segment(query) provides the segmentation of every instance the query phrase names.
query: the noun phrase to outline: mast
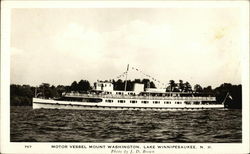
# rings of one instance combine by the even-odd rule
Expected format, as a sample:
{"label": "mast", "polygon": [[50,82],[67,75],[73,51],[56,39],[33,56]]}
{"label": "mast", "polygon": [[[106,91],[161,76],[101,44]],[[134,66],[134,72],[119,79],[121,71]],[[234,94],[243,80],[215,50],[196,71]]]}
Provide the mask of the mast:
{"label": "mast", "polygon": [[37,87],[35,87],[35,99],[37,96]]}
{"label": "mast", "polygon": [[126,91],[127,85],[127,76],[129,68],[129,63],[127,66],[126,76],[125,81],[125,90],[123,91]]}
{"label": "mast", "polygon": [[223,104],[224,104],[229,94],[229,93],[228,91],[222,103]]}

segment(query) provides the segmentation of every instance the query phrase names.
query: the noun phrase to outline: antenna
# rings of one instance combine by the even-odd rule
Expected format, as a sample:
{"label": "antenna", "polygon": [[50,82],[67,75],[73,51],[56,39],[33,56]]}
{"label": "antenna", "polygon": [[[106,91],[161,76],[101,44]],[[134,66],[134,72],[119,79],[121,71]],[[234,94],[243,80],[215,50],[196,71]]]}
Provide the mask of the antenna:
{"label": "antenna", "polygon": [[126,76],[125,81],[125,90],[123,91],[126,91],[127,85],[127,78],[129,67],[129,63],[127,66]]}

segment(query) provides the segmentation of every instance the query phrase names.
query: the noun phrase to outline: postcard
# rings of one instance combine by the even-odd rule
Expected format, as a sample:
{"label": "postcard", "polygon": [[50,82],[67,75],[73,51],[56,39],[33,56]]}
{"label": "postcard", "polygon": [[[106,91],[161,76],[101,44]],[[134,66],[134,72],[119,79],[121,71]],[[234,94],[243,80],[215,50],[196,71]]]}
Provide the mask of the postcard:
{"label": "postcard", "polygon": [[3,1],[1,12],[1,147],[1,153],[40,153],[123,154],[204,153],[249,153],[249,2],[243,1],[110,1]]}

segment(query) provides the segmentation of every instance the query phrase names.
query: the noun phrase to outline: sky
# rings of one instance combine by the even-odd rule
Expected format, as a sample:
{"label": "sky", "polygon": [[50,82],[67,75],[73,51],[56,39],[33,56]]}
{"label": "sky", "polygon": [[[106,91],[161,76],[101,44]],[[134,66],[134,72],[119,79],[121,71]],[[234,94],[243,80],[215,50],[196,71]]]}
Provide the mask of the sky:
{"label": "sky", "polygon": [[[191,82],[191,85],[197,84],[215,87],[223,83],[241,84],[241,62],[242,20],[239,8],[63,8],[15,8],[11,12],[11,84],[27,84],[35,86],[45,83],[49,83],[55,85],[70,85],[73,81],[88,80],[92,83],[98,80],[104,80],[115,79],[126,70],[128,63],[130,67],[127,79],[142,78],[146,78],[145,74],[149,75],[158,81],[162,84],[167,84],[171,80],[179,81],[180,80]],[[131,68],[136,68],[140,71]],[[162,86],[157,84],[158,87]]]}

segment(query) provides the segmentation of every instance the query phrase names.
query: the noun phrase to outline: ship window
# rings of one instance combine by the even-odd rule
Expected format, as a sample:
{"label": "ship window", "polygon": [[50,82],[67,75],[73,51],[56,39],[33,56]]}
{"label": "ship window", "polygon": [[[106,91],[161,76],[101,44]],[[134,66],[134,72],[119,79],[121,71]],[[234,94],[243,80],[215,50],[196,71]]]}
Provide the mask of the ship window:
{"label": "ship window", "polygon": [[160,101],[153,101],[153,104],[160,104]]}
{"label": "ship window", "polygon": [[175,104],[183,104],[180,102],[175,102]]}
{"label": "ship window", "polygon": [[110,103],[114,102],[112,101],[114,100],[105,100],[105,102]]}
{"label": "ship window", "polygon": [[209,104],[209,101],[203,101],[202,104]]}
{"label": "ship window", "polygon": [[171,102],[169,101],[165,101],[164,104],[171,104]]}
{"label": "ship window", "polygon": [[150,101],[141,101],[141,103],[146,104],[150,103],[148,102]]}
{"label": "ship window", "polygon": [[193,103],[193,104],[198,105],[201,103],[197,101],[196,101],[194,102]]}
{"label": "ship window", "polygon": [[118,103],[125,103],[125,100],[118,100]]}
{"label": "ship window", "polygon": [[183,102],[188,105],[190,105],[192,103],[188,101]]}
{"label": "ship window", "polygon": [[130,103],[137,103],[137,101],[133,100],[131,100]]}

